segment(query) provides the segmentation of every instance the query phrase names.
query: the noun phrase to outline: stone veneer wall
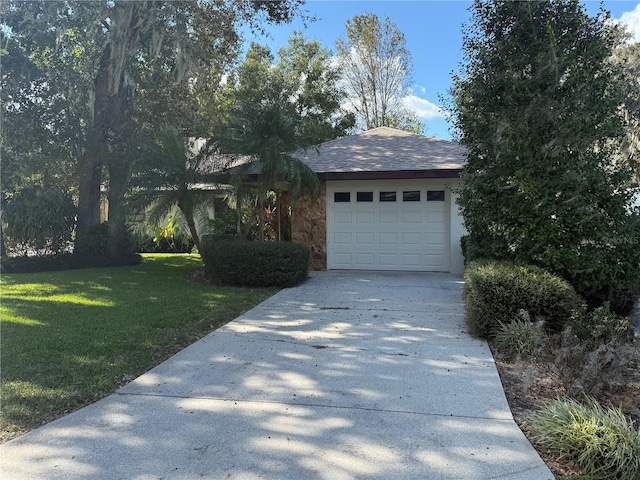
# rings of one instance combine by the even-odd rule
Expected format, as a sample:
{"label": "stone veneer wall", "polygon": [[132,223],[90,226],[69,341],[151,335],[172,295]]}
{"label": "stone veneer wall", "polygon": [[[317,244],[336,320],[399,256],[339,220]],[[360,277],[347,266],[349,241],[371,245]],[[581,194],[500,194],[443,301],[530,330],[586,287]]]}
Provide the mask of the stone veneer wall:
{"label": "stone veneer wall", "polygon": [[292,213],[291,220],[291,225],[292,241],[302,243],[309,246],[311,250],[310,270],[327,270],[326,223],[326,183],[322,182],[320,195],[317,200],[313,201],[307,196],[297,201]]}

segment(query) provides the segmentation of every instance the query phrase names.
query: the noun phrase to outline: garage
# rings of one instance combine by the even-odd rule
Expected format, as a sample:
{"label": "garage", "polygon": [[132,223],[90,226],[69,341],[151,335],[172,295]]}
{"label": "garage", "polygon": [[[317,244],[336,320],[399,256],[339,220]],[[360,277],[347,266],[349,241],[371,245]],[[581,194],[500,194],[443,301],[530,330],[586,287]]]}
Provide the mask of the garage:
{"label": "garage", "polygon": [[448,272],[450,268],[450,233],[449,229],[450,193],[444,184],[390,180],[374,182],[340,182],[327,182],[327,269],[340,269],[432,271]]}
{"label": "garage", "polygon": [[389,270],[463,273],[463,259],[460,242],[465,231],[456,200],[456,189],[461,183],[460,174],[466,162],[466,149],[458,143],[415,134],[386,127],[380,127],[357,134],[339,138],[303,152],[297,157],[318,175],[321,185],[319,198],[308,198],[296,203],[291,216],[292,240],[308,245],[311,251],[310,268],[316,270]]}

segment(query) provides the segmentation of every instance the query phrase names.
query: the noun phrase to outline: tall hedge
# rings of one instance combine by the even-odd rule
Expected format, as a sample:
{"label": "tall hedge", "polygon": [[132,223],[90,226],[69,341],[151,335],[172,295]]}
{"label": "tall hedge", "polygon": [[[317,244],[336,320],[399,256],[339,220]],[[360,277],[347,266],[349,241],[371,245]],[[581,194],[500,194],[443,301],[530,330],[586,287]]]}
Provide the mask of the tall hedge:
{"label": "tall hedge", "polygon": [[454,126],[468,153],[458,200],[469,236],[465,246],[467,254],[538,265],[568,280],[593,308],[607,300],[618,314],[628,314],[640,289],[640,213],[629,214],[629,206],[634,194],[632,182],[637,163],[633,156],[621,153],[626,127],[619,109],[631,98],[638,98],[637,84],[620,65],[610,60],[623,39],[611,28],[608,15],[602,12],[592,18],[579,1],[496,2],[489,0],[476,0],[471,8],[472,16],[463,36],[464,61],[459,74],[454,75],[451,93]]}
{"label": "tall hedge", "polygon": [[469,264],[465,270],[465,299],[468,323],[472,334],[485,338],[493,337],[497,333],[501,323],[509,323],[515,320],[520,310],[526,310],[533,320],[544,320],[546,330],[559,331],[571,317],[573,311],[580,307],[582,300],[569,283],[563,279],[538,267],[527,265],[518,265],[511,262],[478,260]]}
{"label": "tall hedge", "polygon": [[201,249],[200,253],[205,264],[206,275],[214,281],[221,283],[234,285],[262,287],[271,286],[290,287],[299,284],[307,278],[310,258],[310,249],[306,246],[298,243],[286,242],[263,242],[222,239],[210,236],[206,236],[201,239]]}

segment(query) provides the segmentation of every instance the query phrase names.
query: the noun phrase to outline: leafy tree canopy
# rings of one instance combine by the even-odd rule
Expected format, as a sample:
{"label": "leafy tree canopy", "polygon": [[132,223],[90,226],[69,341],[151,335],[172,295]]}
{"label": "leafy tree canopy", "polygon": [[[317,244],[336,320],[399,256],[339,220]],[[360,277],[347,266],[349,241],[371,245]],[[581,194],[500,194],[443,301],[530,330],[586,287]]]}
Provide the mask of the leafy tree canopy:
{"label": "leafy tree canopy", "polygon": [[619,149],[624,130],[624,119],[620,114],[630,83],[621,69],[611,59],[619,38],[609,25],[608,16],[605,12],[591,18],[577,1],[521,2],[475,0],[472,20],[465,30],[463,46],[465,57],[460,73],[454,76],[451,93],[455,107],[454,122],[461,141],[468,149],[468,165],[464,173],[459,202],[470,237],[468,252],[474,255],[513,259],[538,265],[560,274],[574,283],[582,293],[595,298],[637,288],[640,257],[638,215],[628,215],[629,201],[633,192],[630,186],[634,166],[631,160],[611,162]]}
{"label": "leafy tree canopy", "polygon": [[341,105],[346,93],[338,87],[339,71],[332,65],[330,52],[322,47],[317,40],[308,41],[299,33],[294,33],[287,45],[279,50],[277,60],[268,48],[254,43],[250,47],[244,61],[229,78],[227,94],[229,120],[219,139],[221,148],[226,152],[253,156],[259,162],[265,187],[273,187],[279,182],[290,182],[290,199],[294,200],[301,195],[318,190],[318,182],[315,174],[289,154],[349,133],[354,123],[354,116],[342,110]]}
{"label": "leafy tree canopy", "polygon": [[130,177],[131,159],[130,142],[140,129],[153,130],[168,122],[185,129],[193,121],[196,128],[205,129],[200,117],[191,113],[202,107],[210,107],[205,100],[195,100],[189,94],[208,91],[209,80],[220,76],[235,60],[240,46],[239,26],[244,23],[260,30],[265,21],[281,22],[290,20],[297,12],[302,2],[298,0],[264,1],[260,0],[190,1],[58,1],[10,1],[0,4],[1,27],[3,63],[12,65],[11,73],[2,76],[4,114],[10,115],[16,126],[26,126],[23,145],[3,132],[3,140],[11,147],[13,173],[38,154],[45,158],[63,158],[73,166],[78,198],[78,239],[99,221],[99,201],[104,169],[107,173],[109,202],[113,221],[109,222],[109,256],[116,257],[124,251],[124,199]]}

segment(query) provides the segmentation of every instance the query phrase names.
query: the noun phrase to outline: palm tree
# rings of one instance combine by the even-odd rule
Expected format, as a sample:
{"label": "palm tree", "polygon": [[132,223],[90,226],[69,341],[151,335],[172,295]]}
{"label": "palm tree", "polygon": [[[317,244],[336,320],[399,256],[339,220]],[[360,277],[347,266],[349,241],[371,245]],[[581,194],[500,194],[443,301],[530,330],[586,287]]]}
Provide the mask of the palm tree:
{"label": "palm tree", "polygon": [[[160,132],[153,141],[142,142],[138,149],[139,155],[138,170],[133,177],[134,191],[129,200],[129,205],[138,210],[150,208],[147,214],[150,222],[156,222],[165,216],[176,205],[182,213],[196,247],[200,250],[200,240],[195,218],[202,218],[203,209],[211,200],[211,187],[220,181],[223,168],[221,157],[215,155],[213,145],[209,142],[199,146],[194,142],[190,141],[173,128],[169,128]],[[218,160],[219,169],[211,167],[212,160]]]}
{"label": "palm tree", "polygon": [[[216,131],[218,145],[224,152],[249,156],[253,160],[236,171],[235,181],[240,191],[246,191],[249,186],[260,192],[258,199],[260,219],[264,213],[262,202],[268,190],[275,191],[292,202],[306,194],[318,195],[320,186],[317,175],[292,154],[348,133],[355,121],[354,116],[342,110],[341,105],[345,95],[338,85],[339,73],[331,63],[331,53],[321,47],[317,41],[308,41],[298,32],[290,38],[287,46],[279,50],[277,63],[269,48],[255,44],[251,45],[242,64],[230,75],[224,93],[228,121],[225,127]],[[281,219],[287,208],[278,208]]]}
{"label": "palm tree", "polygon": [[[217,144],[226,152],[244,156],[251,160],[234,169],[230,182],[235,188],[237,200],[237,210],[241,208],[242,193],[252,189],[257,193],[261,240],[263,235],[264,207],[263,203],[268,191],[275,191],[280,199],[285,193],[282,185],[286,185],[286,197],[289,202],[294,202],[306,194],[317,197],[320,190],[320,182],[315,172],[292,154],[308,147],[297,133],[298,129],[295,123],[296,115],[287,115],[285,104],[274,102],[268,105],[261,105],[253,111],[251,117],[236,118],[225,128],[217,139]],[[241,223],[237,230],[241,232]]]}

